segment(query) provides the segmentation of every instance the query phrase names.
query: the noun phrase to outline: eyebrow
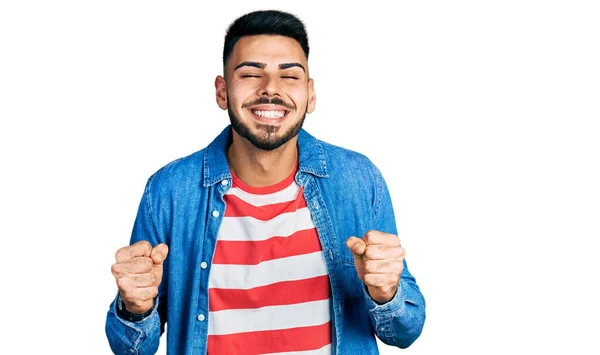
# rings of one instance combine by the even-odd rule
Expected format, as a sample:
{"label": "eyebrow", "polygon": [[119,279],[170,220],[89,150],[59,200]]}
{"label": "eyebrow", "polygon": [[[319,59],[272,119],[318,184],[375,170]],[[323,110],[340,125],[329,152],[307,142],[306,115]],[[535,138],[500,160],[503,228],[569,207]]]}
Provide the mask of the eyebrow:
{"label": "eyebrow", "polygon": [[305,72],[306,72],[305,68],[299,63],[295,62],[293,63],[284,63],[279,65],[279,69],[287,69],[293,67],[299,67]]}
{"label": "eyebrow", "polygon": [[[249,61],[245,61],[240,64],[234,68],[234,71],[242,67],[246,66],[255,67],[260,69],[264,69],[267,65],[266,63],[255,62]],[[285,63],[279,64],[278,68],[282,70],[294,67],[300,67],[305,73],[306,71],[304,67],[304,66],[299,63],[295,62],[291,63]]]}

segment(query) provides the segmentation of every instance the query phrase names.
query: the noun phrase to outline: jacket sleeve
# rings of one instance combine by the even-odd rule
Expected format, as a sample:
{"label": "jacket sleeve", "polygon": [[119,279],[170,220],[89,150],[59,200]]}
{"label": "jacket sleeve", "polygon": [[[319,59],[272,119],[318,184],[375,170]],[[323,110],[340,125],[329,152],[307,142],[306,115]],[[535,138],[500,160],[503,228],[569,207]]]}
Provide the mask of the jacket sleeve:
{"label": "jacket sleeve", "polygon": [[[158,349],[160,336],[164,331],[164,327],[167,317],[166,311],[167,299],[166,295],[168,276],[168,256],[164,263],[162,281],[159,287],[159,294],[153,312],[143,320],[136,322],[127,321],[117,316],[116,311],[119,297],[118,293],[109,308],[106,320],[105,330],[111,349],[116,354],[139,355],[155,354]],[[162,232],[160,233],[153,217],[151,199],[151,179],[150,177],[141,200],[130,240],[130,244],[143,240],[149,241],[153,247],[158,244],[166,242]]]}
{"label": "jacket sleeve", "polygon": [[[414,277],[409,272],[406,261],[404,259],[404,267],[397,292],[391,300],[384,304],[377,304],[368,293],[367,288],[363,287],[366,304],[373,327],[378,338],[384,343],[402,348],[407,348],[420,336],[425,320],[425,300]],[[397,231],[391,198],[386,184],[379,171],[375,168],[375,191],[374,211],[372,229],[396,235]]]}

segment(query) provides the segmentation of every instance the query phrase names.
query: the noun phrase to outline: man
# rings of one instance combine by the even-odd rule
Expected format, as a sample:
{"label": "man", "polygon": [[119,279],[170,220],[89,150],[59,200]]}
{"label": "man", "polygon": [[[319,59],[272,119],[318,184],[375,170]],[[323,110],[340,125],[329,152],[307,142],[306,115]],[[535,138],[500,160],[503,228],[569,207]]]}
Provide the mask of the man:
{"label": "man", "polygon": [[362,155],[317,140],[301,128],[306,115],[315,109],[316,97],[308,66],[309,45],[303,24],[293,15],[277,11],[257,11],[238,18],[228,29],[223,52],[224,75],[215,79],[217,105],[229,114],[231,124],[206,149],[168,164],[148,179],[134,226],[130,245],[117,251],[116,262],[112,267],[119,291],[107,314],[106,331],[112,351],[121,354],[151,354],[156,352],[166,322],[169,326],[167,337],[168,352],[174,354],[378,354],[375,334],[385,343],[403,348],[408,346],[420,335],[425,317],[425,303],[415,280],[408,271],[397,234],[390,196],[380,172]]}

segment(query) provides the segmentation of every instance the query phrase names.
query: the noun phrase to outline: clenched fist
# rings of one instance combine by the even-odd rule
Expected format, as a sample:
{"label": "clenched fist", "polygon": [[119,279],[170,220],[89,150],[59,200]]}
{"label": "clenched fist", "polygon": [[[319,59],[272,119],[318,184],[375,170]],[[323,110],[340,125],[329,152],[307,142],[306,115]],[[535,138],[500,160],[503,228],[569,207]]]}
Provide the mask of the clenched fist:
{"label": "clenched fist", "polygon": [[163,271],[163,263],[168,253],[168,248],[166,244],[155,245],[154,249],[148,241],[139,241],[134,244],[122,248],[117,251],[115,255],[116,263],[112,265],[111,269],[116,281],[121,297],[126,308],[130,313],[141,314],[153,307],[153,300],[158,294],[158,287],[161,283]]}
{"label": "clenched fist", "polygon": [[381,304],[390,301],[396,293],[402,271],[404,267],[403,263],[405,254],[404,249],[400,246],[400,242],[398,237],[394,235],[378,231],[371,231],[367,232],[361,239],[356,237],[347,238],[346,245],[353,254],[355,267],[358,273],[359,277],[367,287],[369,295],[377,302]]}

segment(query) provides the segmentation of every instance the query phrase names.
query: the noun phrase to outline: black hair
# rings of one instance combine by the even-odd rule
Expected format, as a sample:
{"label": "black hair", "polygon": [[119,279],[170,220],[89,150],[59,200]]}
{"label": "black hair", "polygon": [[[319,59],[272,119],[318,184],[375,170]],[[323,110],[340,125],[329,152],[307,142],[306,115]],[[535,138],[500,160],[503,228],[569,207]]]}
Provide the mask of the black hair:
{"label": "black hair", "polygon": [[244,15],[235,20],[228,28],[225,38],[223,53],[223,67],[225,67],[236,43],[244,36],[261,35],[279,35],[289,37],[294,39],[301,45],[307,60],[309,53],[309,48],[308,39],[305,27],[299,18],[289,13],[276,10],[253,11]]}

